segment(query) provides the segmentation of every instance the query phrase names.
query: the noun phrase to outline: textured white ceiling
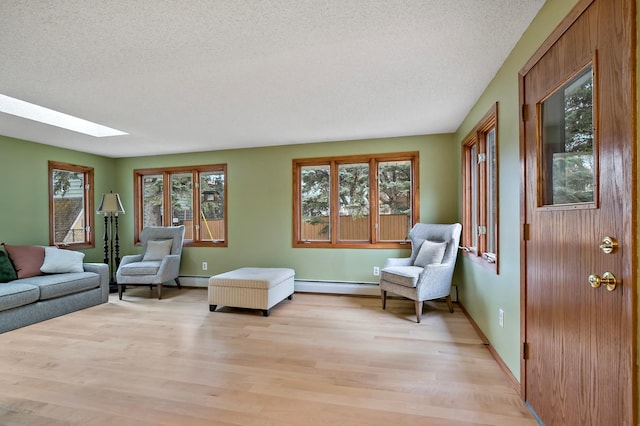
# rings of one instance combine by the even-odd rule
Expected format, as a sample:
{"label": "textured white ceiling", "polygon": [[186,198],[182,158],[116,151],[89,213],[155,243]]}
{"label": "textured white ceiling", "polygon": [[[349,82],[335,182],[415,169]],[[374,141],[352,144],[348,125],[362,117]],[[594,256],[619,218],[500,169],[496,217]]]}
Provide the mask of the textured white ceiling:
{"label": "textured white ceiling", "polygon": [[118,0],[0,0],[0,93],[123,130],[131,135],[99,139],[0,113],[0,134],[112,157],[119,157],[409,135],[454,132],[540,8],[543,0]]}

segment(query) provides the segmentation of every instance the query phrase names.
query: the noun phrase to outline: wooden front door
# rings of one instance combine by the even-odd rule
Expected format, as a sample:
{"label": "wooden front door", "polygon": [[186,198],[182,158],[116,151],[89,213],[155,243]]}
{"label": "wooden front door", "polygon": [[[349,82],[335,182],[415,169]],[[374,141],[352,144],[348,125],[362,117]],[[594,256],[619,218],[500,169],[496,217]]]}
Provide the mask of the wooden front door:
{"label": "wooden front door", "polygon": [[[633,270],[636,234],[634,130],[634,70],[635,0],[586,0],[580,2],[523,69],[521,73],[523,182],[522,217],[523,222],[522,263],[522,334],[523,344],[522,389],[526,401],[545,425],[630,425],[636,423],[634,386],[635,376],[634,343],[635,278]],[[606,253],[605,237],[613,237],[612,253]],[[607,271],[617,278],[606,281]]]}

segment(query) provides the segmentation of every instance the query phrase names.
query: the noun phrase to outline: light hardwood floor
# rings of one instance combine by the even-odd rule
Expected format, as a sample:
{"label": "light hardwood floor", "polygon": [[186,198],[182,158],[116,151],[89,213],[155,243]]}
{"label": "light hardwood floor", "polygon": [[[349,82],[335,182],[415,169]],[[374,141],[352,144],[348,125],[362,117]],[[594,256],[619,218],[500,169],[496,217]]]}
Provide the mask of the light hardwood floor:
{"label": "light hardwood floor", "polygon": [[112,294],[108,303],[0,335],[0,425],[380,425],[537,425],[459,308],[451,315],[444,303],[427,303],[421,324],[414,323],[414,301],[390,298],[386,311],[381,311],[379,298],[298,293],[273,309],[270,317],[263,317],[260,312],[220,307],[214,314],[208,311],[206,289],[165,289],[162,301],[147,288],[129,288],[121,302]]}

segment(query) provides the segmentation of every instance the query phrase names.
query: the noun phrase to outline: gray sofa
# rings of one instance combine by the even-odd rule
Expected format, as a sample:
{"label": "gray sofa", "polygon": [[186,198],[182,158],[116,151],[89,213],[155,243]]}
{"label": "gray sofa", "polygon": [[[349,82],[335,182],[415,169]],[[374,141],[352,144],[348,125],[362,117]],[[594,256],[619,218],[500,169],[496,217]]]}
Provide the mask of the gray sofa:
{"label": "gray sofa", "polygon": [[43,275],[20,279],[0,284],[0,333],[15,329],[92,306],[107,302],[109,293],[109,265],[96,263],[83,263],[84,272],[66,273]]}

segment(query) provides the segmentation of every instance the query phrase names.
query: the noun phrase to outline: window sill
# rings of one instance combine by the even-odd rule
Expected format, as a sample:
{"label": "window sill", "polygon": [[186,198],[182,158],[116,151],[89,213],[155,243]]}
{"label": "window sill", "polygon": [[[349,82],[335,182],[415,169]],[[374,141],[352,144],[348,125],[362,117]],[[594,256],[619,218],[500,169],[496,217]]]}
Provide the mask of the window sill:
{"label": "window sill", "polygon": [[79,243],[65,244],[55,243],[51,245],[54,246],[60,249],[69,250],[79,250],[90,249],[95,248],[95,244],[91,243]]}
{"label": "window sill", "polygon": [[227,247],[228,245],[227,241],[216,241],[218,242],[210,241],[186,241],[184,242],[183,243],[183,247]]}
{"label": "window sill", "polygon": [[[227,247],[228,245],[227,241],[211,242],[213,241],[199,241],[195,242],[191,241],[184,241],[183,244],[183,248],[186,247],[210,247],[216,248],[223,247]],[[141,246],[141,242],[139,240],[134,244],[137,246]]]}
{"label": "window sill", "polygon": [[348,242],[340,243],[320,242],[316,241],[312,242],[297,241],[293,243],[293,248],[318,248],[341,249],[411,249],[411,242],[390,242],[366,243]]}

